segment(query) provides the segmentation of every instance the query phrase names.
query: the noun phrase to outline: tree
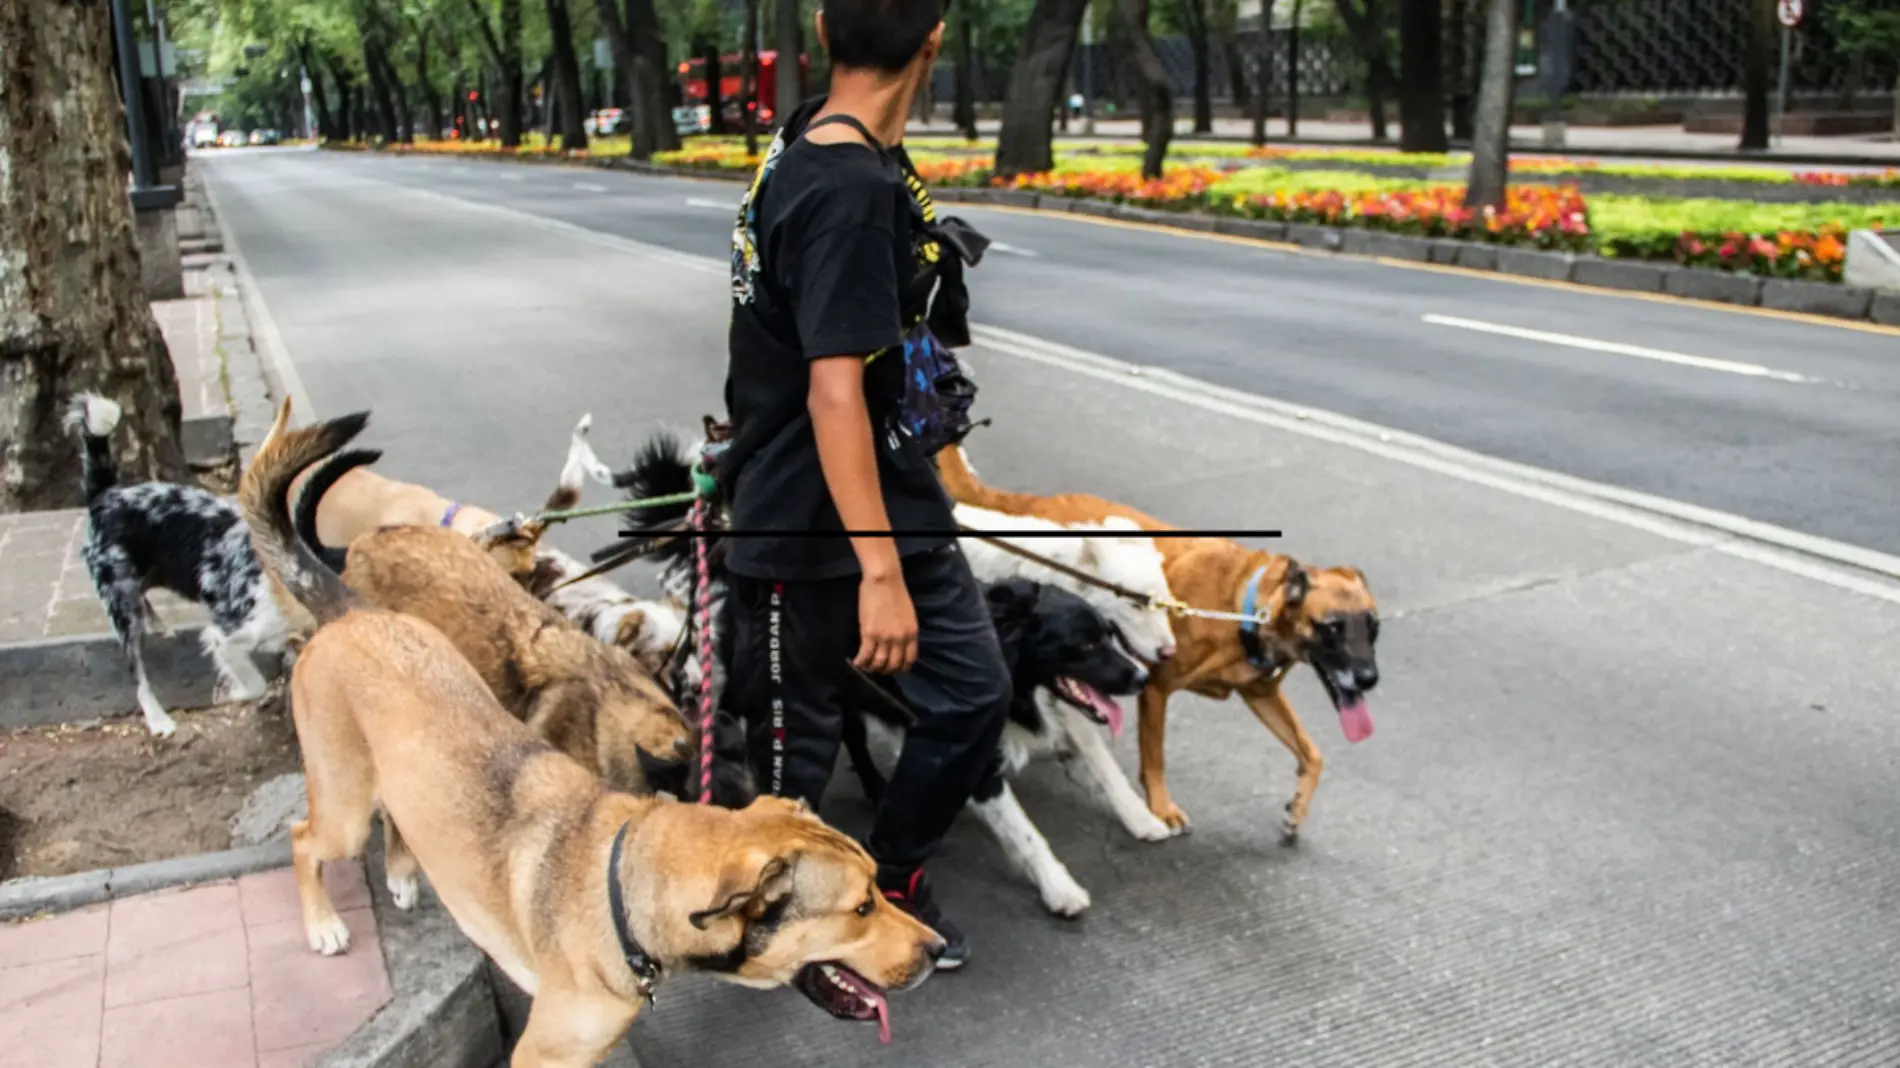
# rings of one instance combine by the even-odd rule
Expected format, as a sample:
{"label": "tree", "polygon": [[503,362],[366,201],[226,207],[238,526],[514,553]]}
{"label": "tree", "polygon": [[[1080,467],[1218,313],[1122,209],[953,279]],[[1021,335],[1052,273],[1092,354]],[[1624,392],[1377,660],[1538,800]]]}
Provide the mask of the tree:
{"label": "tree", "polygon": [[[1336,8],[1358,48],[1367,66],[1367,87],[1373,139],[1384,142],[1389,137],[1384,103],[1396,80],[1387,53],[1385,29],[1378,0],[1364,0],[1361,8],[1352,0],[1336,0]],[[1411,0],[1411,4],[1423,4],[1429,0]]]}
{"label": "tree", "polygon": [[[521,39],[521,0],[500,0],[499,32],[492,26],[480,0],[465,0],[477,30],[478,39],[494,68],[498,85],[497,100],[499,135],[502,146],[511,148],[519,145],[522,126],[522,109],[523,85]],[[600,0],[609,5],[612,0]]]}
{"label": "tree", "polygon": [[[1228,70],[1231,98],[1236,107],[1245,108],[1250,107],[1252,92],[1238,38],[1238,0],[1211,0],[1210,17],[1214,34],[1220,44],[1225,64]],[[1270,5],[1270,0],[1263,0],[1263,14]]]}
{"label": "tree", "polygon": [[743,55],[743,106],[742,121],[747,155],[758,154],[758,113],[760,72],[759,49],[759,0],[744,0],[745,22],[742,47]]}
{"label": "tree", "polygon": [[775,46],[777,53],[776,80],[777,118],[781,122],[803,98],[804,92],[801,82],[802,65],[799,60],[803,50],[802,31],[802,6],[799,0],[775,0]]}
{"label": "tree", "polygon": [[1075,47],[1087,0],[1035,0],[1009,81],[995,161],[995,172],[1002,176],[1048,171],[1054,167],[1052,119],[1059,100],[1068,59]]}
{"label": "tree", "polygon": [[1519,0],[1488,0],[1488,16],[1468,188],[1463,203],[1470,209],[1504,204],[1508,177],[1509,128],[1514,102]]}
{"label": "tree", "polygon": [[[1900,59],[1900,6],[1873,0],[1839,0],[1823,10],[1840,49],[1851,57],[1847,88],[1849,92],[1855,89],[1867,58],[1884,57],[1890,60]],[[1900,139],[1900,65],[1897,65],[1894,92],[1894,136]]]}
{"label": "tree", "polygon": [[73,506],[82,500],[78,449],[60,422],[73,393],[92,390],[116,401],[125,413],[113,439],[119,471],[126,480],[183,479],[187,473],[180,442],[181,405],[175,370],[144,293],[126,178],[131,167],[107,4],[0,0],[0,169],[0,512]]}
{"label": "tree", "polygon": [[1212,133],[1211,74],[1211,33],[1206,0],[1175,0],[1176,13],[1188,39],[1193,66],[1193,133],[1202,134]]}
{"label": "tree", "polygon": [[1272,0],[1262,0],[1260,25],[1255,42],[1255,59],[1258,88],[1252,100],[1252,143],[1257,146],[1266,144],[1268,138],[1267,127],[1271,96],[1273,44],[1271,13]]}
{"label": "tree", "polygon": [[1450,92],[1451,139],[1468,143],[1473,136],[1471,87],[1474,81],[1471,70],[1472,53],[1478,51],[1473,45],[1475,24],[1469,17],[1470,0],[1450,0],[1453,29],[1443,67],[1450,72],[1451,84]]}
{"label": "tree", "polygon": [[1143,138],[1146,146],[1142,164],[1142,176],[1152,179],[1160,178],[1173,131],[1173,99],[1165,68],[1159,57],[1149,25],[1149,0],[1122,0],[1122,9],[1126,22],[1139,85]]}
{"label": "tree", "polygon": [[572,38],[572,28],[566,0],[545,0],[546,14],[552,41],[552,59],[563,149],[570,151],[586,149],[588,142],[584,121],[586,110],[583,101],[579,66]]}
{"label": "tree", "polygon": [[975,14],[971,9],[971,3],[967,0],[959,6],[953,16],[955,23],[954,49],[955,97],[953,108],[953,121],[966,140],[975,141],[978,136],[974,91],[974,62],[973,25]]}
{"label": "tree", "polygon": [[1300,39],[1304,0],[1294,0],[1288,35],[1287,60],[1287,113],[1288,139],[1298,137],[1300,58]]}
{"label": "tree", "polygon": [[1445,106],[1441,61],[1442,13],[1439,0],[1414,0],[1402,4],[1399,30],[1401,59],[1400,87],[1401,151],[1442,154],[1449,146],[1445,128]]}
{"label": "tree", "polygon": [[665,42],[653,0],[626,0],[626,16],[623,20],[614,0],[596,0],[603,33],[608,38],[616,67],[625,81],[633,123],[630,154],[634,159],[649,159],[654,152],[678,149],[680,141],[667,104],[664,80],[667,60]]}
{"label": "tree", "polygon": [[413,56],[417,72],[418,86],[423,96],[429,117],[429,140],[441,138],[444,127],[444,114],[440,91],[432,76],[429,59],[430,28],[419,21],[411,21],[411,30],[416,42]]}
{"label": "tree", "polygon": [[1769,99],[1772,57],[1775,50],[1777,27],[1775,12],[1775,0],[1749,0],[1750,16],[1750,34],[1743,65],[1744,113],[1739,149],[1743,151],[1767,150],[1770,138]]}

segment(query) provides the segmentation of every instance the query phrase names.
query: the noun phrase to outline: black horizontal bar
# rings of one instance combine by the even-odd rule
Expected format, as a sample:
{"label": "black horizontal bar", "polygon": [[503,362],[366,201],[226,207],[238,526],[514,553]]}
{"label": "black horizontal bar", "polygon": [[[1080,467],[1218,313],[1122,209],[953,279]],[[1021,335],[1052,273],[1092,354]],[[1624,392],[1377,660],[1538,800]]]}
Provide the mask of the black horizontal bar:
{"label": "black horizontal bar", "polygon": [[1013,539],[1047,539],[1073,537],[1142,537],[1172,539],[1211,537],[1234,538],[1246,537],[1267,538],[1283,538],[1281,530],[1228,530],[1102,531],[1052,530],[910,531],[719,530],[701,532],[686,530],[629,535],[629,539],[709,536],[714,537],[807,539],[811,538],[860,537],[922,538],[947,536],[964,537],[997,537]]}

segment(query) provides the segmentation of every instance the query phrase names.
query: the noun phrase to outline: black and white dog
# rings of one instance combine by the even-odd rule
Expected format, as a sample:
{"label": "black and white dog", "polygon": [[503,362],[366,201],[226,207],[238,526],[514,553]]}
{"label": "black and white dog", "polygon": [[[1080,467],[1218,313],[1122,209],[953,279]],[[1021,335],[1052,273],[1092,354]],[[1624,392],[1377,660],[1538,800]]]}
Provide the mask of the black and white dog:
{"label": "black and white dog", "polygon": [[[971,803],[972,811],[995,833],[1010,858],[1034,882],[1047,909],[1061,916],[1075,916],[1090,906],[1090,896],[1055,855],[1009,788],[1007,779],[1036,757],[1080,753],[1113,802],[1119,801],[1114,786],[1132,794],[1101,733],[1101,724],[1119,728],[1124,716],[1113,698],[1138,693],[1149,677],[1146,668],[1125,650],[1125,639],[1103,614],[1080,596],[1056,586],[1009,575],[987,581],[992,613],[1014,672],[1015,696],[998,753],[998,766]],[[629,469],[612,477],[632,500],[675,495],[692,488],[691,461],[678,439],[664,433],[646,443]],[[867,751],[870,729],[899,742],[896,712],[867,694],[864,707],[848,710],[846,743],[867,792],[875,795],[883,783]],[[681,538],[666,545],[654,557],[663,567],[662,581],[668,597],[688,607],[689,629],[699,625],[694,603],[697,570],[693,540]],[[724,692],[721,665],[730,653],[717,626],[725,593],[723,540],[707,540],[715,641],[714,690]],[[667,681],[686,708],[691,706],[701,669],[695,632],[688,639],[678,668]],[[649,540],[654,529],[677,522],[681,509],[641,512],[622,534],[629,539]],[[721,759],[742,759],[741,731],[734,710],[721,709]]]}
{"label": "black and white dog", "polygon": [[122,417],[117,403],[91,393],[75,396],[67,413],[67,426],[83,439],[82,463],[88,524],[82,554],[114,632],[131,660],[136,678],[138,703],[151,734],[163,737],[173,734],[176,725],[151,688],[142,653],[142,641],[149,623],[159,623],[146,598],[151,589],[164,589],[205,606],[212,618],[201,639],[219,674],[221,699],[248,700],[263,696],[269,683],[251,658],[252,653],[282,654],[293,634],[293,620],[306,620],[301,610],[279,603],[277,586],[265,577],[253,552],[249,531],[234,507],[207,490],[163,481],[120,487],[109,439]]}

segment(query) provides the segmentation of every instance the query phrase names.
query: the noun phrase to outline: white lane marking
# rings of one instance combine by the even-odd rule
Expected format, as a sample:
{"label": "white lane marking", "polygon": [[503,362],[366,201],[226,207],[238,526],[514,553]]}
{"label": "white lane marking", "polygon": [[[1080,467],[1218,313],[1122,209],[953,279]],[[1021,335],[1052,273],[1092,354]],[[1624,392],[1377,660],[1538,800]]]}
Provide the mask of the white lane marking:
{"label": "white lane marking", "polygon": [[1005,243],[993,241],[989,247],[995,251],[1030,258],[1038,258],[1040,254],[1033,250],[1024,248]]}
{"label": "white lane marking", "polygon": [[1820,379],[1757,364],[1687,355],[1658,349],[1435,314],[1425,314],[1421,320],[1427,323],[1540,342],[1572,348],[1627,356],[1707,370],[1794,383],[1819,383]]}
{"label": "white lane marking", "polygon": [[576,182],[573,186],[576,190],[594,193],[603,193],[607,192],[607,188],[601,185],[590,183],[584,183]]}
{"label": "white lane marking", "polygon": [[512,181],[520,181],[524,180],[522,175],[513,173],[501,172],[498,176],[501,180]]}
{"label": "white lane marking", "polygon": [[[1280,430],[1341,445],[1685,543],[1705,547],[1838,588],[1900,604],[1900,587],[1883,579],[1900,579],[1900,557],[1755,521],[1739,516],[1491,457],[1427,438],[1330,412],[1298,406],[1201,381],[1172,371],[1134,364],[1000,328],[973,323],[973,336],[986,347]],[[359,175],[361,180],[442,203],[531,225],[631,255],[664,260],[688,269],[723,275],[730,269],[722,259],[685,253],[500,206],[483,203]]]}
{"label": "white lane marking", "polygon": [[[316,419],[316,410],[290,356],[256,279],[243,255],[234,227],[230,225],[215,191],[215,181],[209,178],[202,183],[208,204],[215,219],[219,220],[219,230],[224,248],[235,270],[237,281],[268,375],[276,378],[276,385],[290,398],[292,405],[291,425],[300,426]],[[218,167],[214,165],[205,169],[215,176]]]}
{"label": "white lane marking", "polygon": [[1420,436],[1328,412],[1298,406],[1204,382],[1170,370],[1133,364],[995,327],[974,324],[972,334],[985,347],[1302,436],[1326,441],[1701,547],[1900,605],[1900,587],[1887,580],[1900,579],[1900,557],[1695,505],[1612,486],[1485,455]]}
{"label": "white lane marking", "polygon": [[685,199],[685,204],[690,207],[731,212],[737,210],[737,202],[727,202],[707,198],[691,197]]}

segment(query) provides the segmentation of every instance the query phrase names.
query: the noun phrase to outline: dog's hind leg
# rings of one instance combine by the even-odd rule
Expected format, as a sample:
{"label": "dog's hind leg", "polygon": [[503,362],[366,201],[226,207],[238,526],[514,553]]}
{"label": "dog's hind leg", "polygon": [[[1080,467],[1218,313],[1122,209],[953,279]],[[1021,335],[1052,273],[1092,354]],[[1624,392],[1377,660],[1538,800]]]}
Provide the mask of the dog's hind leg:
{"label": "dog's hind leg", "polygon": [[1277,682],[1261,682],[1258,689],[1243,690],[1240,695],[1262,724],[1280,740],[1295,757],[1298,778],[1294,797],[1287,803],[1282,823],[1283,840],[1287,845],[1296,842],[1324,766],[1324,759],[1281,692]]}
{"label": "dog's hind leg", "polygon": [[145,633],[146,607],[144,591],[134,579],[115,575],[112,561],[101,561],[94,568],[95,587],[107,612],[109,621],[133,667],[136,685],[136,699],[150,733],[158,737],[168,737],[175,733],[176,725],[152,688],[143,656],[142,644]]}
{"label": "dog's hind leg", "polygon": [[412,909],[418,900],[420,889],[418,861],[403,840],[397,827],[386,811],[381,814],[384,837],[384,861],[386,884],[396,907],[406,911]]}
{"label": "dog's hind leg", "polygon": [[251,657],[261,642],[249,623],[230,634],[215,626],[207,626],[202,634],[206,652],[216,665],[223,684],[223,698],[232,701],[254,700],[264,695],[269,683]]}
{"label": "dog's hind leg", "polygon": [[1007,783],[999,773],[985,779],[969,806],[995,835],[1009,859],[1035,884],[1046,908],[1054,914],[1067,918],[1077,917],[1091,905],[1091,897],[1056,856],[1046,839],[1030,820]]}
{"label": "dog's hind leg", "polygon": [[1064,704],[1061,708],[1064,728],[1074,749],[1127,832],[1141,841],[1161,841],[1172,837],[1174,832],[1168,825],[1149,811],[1116,760],[1099,727],[1080,712]]}

